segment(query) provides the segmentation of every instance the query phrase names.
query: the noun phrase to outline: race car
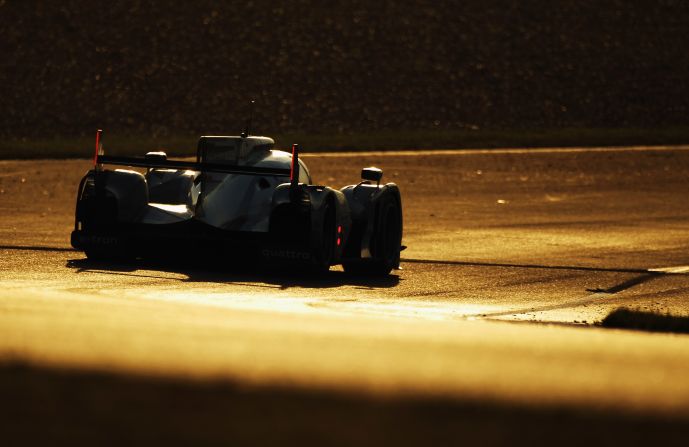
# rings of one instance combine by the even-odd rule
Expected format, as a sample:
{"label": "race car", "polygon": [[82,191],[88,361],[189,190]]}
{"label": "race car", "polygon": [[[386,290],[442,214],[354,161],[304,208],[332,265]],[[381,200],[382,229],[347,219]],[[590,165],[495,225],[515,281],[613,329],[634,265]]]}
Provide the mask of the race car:
{"label": "race car", "polygon": [[[71,245],[93,260],[126,260],[138,258],[161,258],[208,259],[228,265],[261,264],[302,268],[312,271],[327,271],[331,266],[341,264],[346,272],[369,275],[387,275],[399,266],[403,226],[401,193],[394,183],[381,184],[382,170],[374,167],[363,168],[360,183],[337,189],[313,184],[308,167],[299,157],[299,145],[293,145],[291,153],[274,149],[274,139],[243,133],[239,136],[201,136],[198,142],[196,161],[171,160],[161,151],[149,152],[143,157],[106,156],[103,151],[102,134],[100,129],[96,135],[94,166],[81,180],[77,194],[74,230],[71,234]],[[125,165],[130,169],[105,169],[103,165]]]}

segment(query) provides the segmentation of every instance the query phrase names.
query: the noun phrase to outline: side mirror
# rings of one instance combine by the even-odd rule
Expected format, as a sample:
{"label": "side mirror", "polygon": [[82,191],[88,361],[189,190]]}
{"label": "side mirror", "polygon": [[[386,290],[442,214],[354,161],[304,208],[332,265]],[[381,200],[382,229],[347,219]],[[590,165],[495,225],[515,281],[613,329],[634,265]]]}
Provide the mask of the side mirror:
{"label": "side mirror", "polygon": [[375,167],[368,167],[362,169],[361,176],[362,180],[374,181],[379,184],[384,172],[380,169]]}

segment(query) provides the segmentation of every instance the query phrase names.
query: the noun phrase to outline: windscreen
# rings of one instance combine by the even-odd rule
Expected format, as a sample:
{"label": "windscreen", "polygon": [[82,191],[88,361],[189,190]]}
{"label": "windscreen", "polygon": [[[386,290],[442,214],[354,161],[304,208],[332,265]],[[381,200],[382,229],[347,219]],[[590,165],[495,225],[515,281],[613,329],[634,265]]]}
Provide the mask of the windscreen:
{"label": "windscreen", "polygon": [[232,165],[237,165],[239,156],[239,141],[227,138],[228,139],[206,139],[204,142],[202,152],[202,161],[206,163],[212,163]]}

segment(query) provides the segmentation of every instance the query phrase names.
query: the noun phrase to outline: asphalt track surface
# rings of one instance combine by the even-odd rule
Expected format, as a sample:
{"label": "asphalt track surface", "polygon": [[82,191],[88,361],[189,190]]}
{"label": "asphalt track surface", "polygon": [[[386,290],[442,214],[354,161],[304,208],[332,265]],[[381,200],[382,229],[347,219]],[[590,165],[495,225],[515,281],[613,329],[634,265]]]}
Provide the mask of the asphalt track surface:
{"label": "asphalt track surface", "polygon": [[485,444],[619,442],[634,445],[662,442],[683,445],[689,434],[689,339],[687,335],[604,329],[595,324],[619,306],[687,316],[689,308],[689,208],[689,147],[403,152],[305,155],[315,181],[339,187],[356,182],[361,166],[377,165],[385,170],[385,179],[398,183],[403,195],[405,227],[402,269],[383,279],[350,277],[337,268],[320,278],[200,265],[192,259],[163,263],[104,264],[91,262],[68,246],[76,186],[90,161],[0,161],[0,399],[0,426],[8,439],[24,443],[188,443],[378,445],[424,445],[461,441]]}

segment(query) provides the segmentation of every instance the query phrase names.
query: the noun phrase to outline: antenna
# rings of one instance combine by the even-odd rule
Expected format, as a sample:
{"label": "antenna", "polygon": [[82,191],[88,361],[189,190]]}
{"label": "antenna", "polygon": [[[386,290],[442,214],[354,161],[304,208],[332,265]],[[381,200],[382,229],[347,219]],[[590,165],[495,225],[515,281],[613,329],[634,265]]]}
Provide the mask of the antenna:
{"label": "antenna", "polygon": [[253,99],[250,103],[250,111],[248,120],[247,120],[245,128],[241,135],[242,138],[247,138],[245,137],[249,136],[250,130],[252,123],[253,115],[253,111],[255,102]]}

